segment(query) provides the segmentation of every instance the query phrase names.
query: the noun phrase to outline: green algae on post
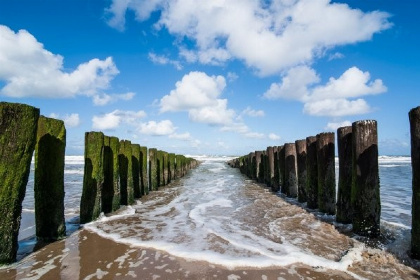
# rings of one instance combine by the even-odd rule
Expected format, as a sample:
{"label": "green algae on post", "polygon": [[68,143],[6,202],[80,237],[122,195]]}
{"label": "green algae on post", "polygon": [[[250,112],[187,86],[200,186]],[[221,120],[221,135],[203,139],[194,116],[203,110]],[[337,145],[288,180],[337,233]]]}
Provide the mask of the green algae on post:
{"label": "green algae on post", "polygon": [[38,239],[49,241],[57,240],[65,236],[66,232],[64,212],[64,172],[65,158],[66,136],[66,130],[63,121],[41,116],[38,121],[37,138],[37,143],[35,149],[35,170],[34,179],[35,211],[36,235]]}
{"label": "green algae on post", "polygon": [[154,191],[158,189],[158,181],[157,162],[157,149],[155,148],[150,148],[149,151],[149,181],[150,185],[149,187],[150,191]]}
{"label": "green algae on post", "polygon": [[131,142],[127,140],[120,140],[119,162],[120,184],[120,196],[121,200],[120,205],[130,205],[134,203],[134,191],[133,187],[132,164],[132,151]]}
{"label": "green algae on post", "polygon": [[175,179],[175,164],[176,166],[175,160],[175,156],[177,156],[173,153],[169,153],[168,156],[168,168],[169,168],[168,172],[169,176],[168,179],[168,183],[169,183]]}
{"label": "green algae on post", "polygon": [[104,169],[103,162],[104,140],[104,134],[101,132],[85,132],[85,162],[84,169],[83,188],[80,207],[80,223],[84,224],[94,220],[99,217],[102,210],[101,202],[102,200],[102,189],[104,182]]}
{"label": "green algae on post", "polygon": [[318,207],[318,178],[317,155],[317,139],[314,135],[306,138],[306,148],[307,154],[306,163],[307,177],[306,184],[307,204],[308,208],[315,209]]}
{"label": "green algae on post", "polygon": [[140,174],[140,145],[138,144],[132,144],[132,166],[133,186],[133,190],[134,198],[137,199],[141,197]]}
{"label": "green algae on post", "polygon": [[119,145],[119,141],[117,137],[113,137],[104,136],[104,176],[104,185],[102,191],[102,210],[105,214],[119,209],[120,205],[119,173],[118,155]]}
{"label": "green algae on post", "polygon": [[295,143],[296,148],[297,164],[297,168],[298,190],[298,201],[302,203],[307,201],[306,192],[306,181],[307,177],[306,164],[306,139],[301,139],[303,140],[296,140]]}
{"label": "green algae on post", "polygon": [[27,105],[15,103],[0,102],[0,203],[0,214],[2,218],[0,225],[0,264],[6,264],[15,261],[18,247],[18,236],[21,218],[22,202],[24,198],[30,170],[31,161],[36,142],[36,134],[39,115],[39,109]]}
{"label": "green algae on post", "polygon": [[140,149],[140,163],[141,167],[140,172],[141,194],[142,195],[147,195],[149,192],[148,173],[147,166],[148,166],[147,161],[147,147],[143,146],[141,146]]}

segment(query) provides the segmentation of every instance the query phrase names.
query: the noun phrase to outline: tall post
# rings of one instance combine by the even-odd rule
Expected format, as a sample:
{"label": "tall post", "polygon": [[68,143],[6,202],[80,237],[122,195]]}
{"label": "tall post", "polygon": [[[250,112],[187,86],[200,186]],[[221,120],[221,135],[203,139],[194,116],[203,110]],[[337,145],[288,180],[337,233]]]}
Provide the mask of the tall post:
{"label": "tall post", "polygon": [[260,175],[261,171],[260,170],[261,166],[262,152],[260,151],[255,151],[255,177],[258,182],[259,182]]}
{"label": "tall post", "polygon": [[380,214],[381,210],[380,199],[379,171],[378,162],[378,153],[377,122],[373,120],[357,121],[352,124],[352,151],[353,161],[352,175],[352,191],[351,198],[353,209],[353,231],[360,235],[372,237],[377,237],[380,233]]}
{"label": "tall post", "polygon": [[271,147],[267,147],[267,175],[268,173],[267,183],[268,187],[270,187],[272,191],[275,191],[274,184],[274,148],[270,146]]}
{"label": "tall post", "polygon": [[273,147],[273,158],[274,164],[273,168],[274,168],[273,172],[272,189],[273,192],[277,192],[280,190],[279,179],[280,174],[279,171],[279,148],[280,147],[277,146]]}
{"label": "tall post", "polygon": [[337,129],[337,143],[338,147],[339,169],[338,193],[337,198],[337,205],[336,222],[343,223],[347,224],[352,222],[352,215],[351,198],[352,176],[352,126],[347,126],[345,127],[341,127]]}
{"label": "tall post", "polygon": [[119,160],[120,182],[121,205],[130,205],[134,203],[134,190],[133,186],[132,163],[132,150],[131,141],[127,140],[120,140]]}
{"label": "tall post", "polygon": [[109,145],[110,151],[112,155],[112,166],[113,186],[112,207],[112,211],[117,211],[120,207],[120,200],[121,202],[120,194],[120,190],[119,169],[119,152],[120,142],[118,138],[116,137],[109,137]]}
{"label": "tall post", "polygon": [[307,204],[308,208],[314,209],[318,208],[318,176],[317,153],[317,140],[316,136],[311,136],[306,138],[306,144],[307,156],[306,161],[307,179],[306,184]]}
{"label": "tall post", "polygon": [[157,163],[157,150],[158,149],[153,148],[149,149],[149,182],[150,186],[149,187],[150,191],[154,191],[158,189],[158,182]]}
{"label": "tall post", "polygon": [[132,147],[132,166],[133,186],[133,191],[134,199],[137,199],[141,197],[140,175],[140,145],[138,144],[132,144],[131,149]]}
{"label": "tall post", "polygon": [[104,134],[101,132],[85,132],[85,162],[84,169],[83,188],[80,207],[80,223],[83,224],[94,220],[99,217],[102,210],[102,189],[104,182],[104,167],[103,163],[104,141]]}
{"label": "tall post", "polygon": [[409,115],[410,126],[411,142],[411,154],[412,176],[412,219],[411,242],[411,254],[413,258],[420,259],[420,107],[417,107],[410,110]]}
{"label": "tall post", "polygon": [[41,116],[38,121],[37,140],[35,151],[35,167],[34,182],[35,204],[36,235],[40,240],[51,241],[59,239],[65,236],[66,232],[64,213],[64,168],[65,160],[66,130],[63,121]]}
{"label": "tall post", "polygon": [[296,156],[296,148],[295,143],[286,143],[285,145],[284,143],[285,163],[285,184],[284,182],[285,191],[286,195],[290,197],[296,197],[297,195],[297,179]]}
{"label": "tall post", "polygon": [[5,264],[10,263],[16,260],[18,245],[18,236],[21,218],[22,204],[25,195],[30,169],[31,161],[36,142],[37,125],[39,116],[39,109],[27,105],[12,103],[0,102],[0,206],[0,213],[1,217],[0,230],[0,264]]}
{"label": "tall post", "polygon": [[170,184],[169,183],[169,157],[168,153],[164,151],[163,154],[163,171],[164,185]]}
{"label": "tall post", "polygon": [[297,164],[297,168],[298,188],[298,201],[302,203],[307,201],[306,190],[307,171],[306,170],[306,139],[302,139],[304,140],[296,140],[295,143],[296,148]]}
{"label": "tall post", "polygon": [[140,158],[141,170],[140,174],[141,186],[141,194],[143,195],[147,195],[149,192],[149,182],[147,166],[148,166],[147,157],[147,147],[143,146],[141,146],[140,153]]}
{"label": "tall post", "polygon": [[285,166],[285,152],[284,145],[278,147],[278,152],[279,170],[279,175],[280,183],[281,189],[280,187],[281,193],[286,193],[285,183],[286,179]]}
{"label": "tall post", "polygon": [[317,153],[318,175],[318,206],[321,211],[328,214],[333,215],[335,214],[336,198],[335,164],[335,135],[332,131],[331,133],[321,133],[317,135]]}

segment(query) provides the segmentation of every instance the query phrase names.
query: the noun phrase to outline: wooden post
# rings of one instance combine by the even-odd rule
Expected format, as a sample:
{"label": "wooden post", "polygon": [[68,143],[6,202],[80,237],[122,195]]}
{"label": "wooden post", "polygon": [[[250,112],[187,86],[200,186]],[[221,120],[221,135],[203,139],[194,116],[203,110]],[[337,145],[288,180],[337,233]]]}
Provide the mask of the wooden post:
{"label": "wooden post", "polygon": [[377,237],[380,233],[380,214],[381,210],[380,199],[379,171],[378,162],[378,153],[377,122],[373,120],[357,121],[352,124],[352,154],[353,158],[352,179],[352,192],[353,222],[353,231],[360,235],[372,237]]}
{"label": "wooden post", "polygon": [[174,180],[175,176],[175,154],[173,153],[169,153],[168,157],[169,165],[169,171],[168,169],[169,177],[169,183]]}
{"label": "wooden post", "polygon": [[285,166],[285,152],[284,145],[280,146],[279,146],[278,150],[279,162],[279,171],[280,177],[281,193],[282,193],[286,194],[286,190],[285,183],[286,179]]}
{"label": "wooden post", "polygon": [[277,192],[280,190],[279,179],[280,174],[279,171],[279,148],[280,147],[277,146],[273,147],[273,152],[274,170],[272,184],[272,190],[273,192]]}
{"label": "wooden post", "polygon": [[284,143],[285,163],[285,185],[284,183],[285,191],[286,195],[290,197],[297,197],[297,179],[296,156],[296,148],[295,143],[286,143],[285,145]]}
{"label": "wooden post", "polygon": [[307,200],[307,204],[308,208],[314,209],[318,208],[318,177],[317,154],[317,139],[314,135],[306,138],[306,146],[307,156],[306,160],[307,180],[306,188]]}
{"label": "wooden post", "polygon": [[149,191],[149,182],[147,166],[148,166],[147,159],[147,147],[143,146],[141,146],[140,153],[140,159],[141,169],[140,173],[141,189],[141,194],[144,195],[148,195]]}
{"label": "wooden post", "polygon": [[154,191],[158,189],[158,182],[157,163],[157,149],[153,148],[149,149],[149,185],[150,183],[149,189],[150,191]]}
{"label": "wooden post", "polygon": [[130,205],[134,203],[134,190],[133,185],[132,162],[132,151],[131,142],[127,140],[120,140],[119,162],[120,166],[119,168],[120,174],[120,187],[121,201],[121,205]]}
{"label": "wooden post", "polygon": [[339,157],[339,177],[338,188],[337,205],[336,222],[348,224],[352,222],[352,215],[351,198],[352,176],[352,129],[351,125],[346,127],[341,127],[337,129],[338,159]]}
{"label": "wooden post", "polygon": [[134,199],[136,199],[141,198],[141,194],[140,175],[140,151],[141,149],[139,144],[132,144],[132,166],[133,186],[133,191]]}
{"label": "wooden post", "polygon": [[306,163],[306,139],[302,139],[304,140],[299,140],[295,141],[296,150],[297,162],[297,167],[298,189],[298,201],[302,203],[307,201],[306,192],[306,182],[307,178]]}
{"label": "wooden post", "polygon": [[255,154],[254,152],[250,152],[246,160],[247,164],[246,171],[247,169],[247,174],[248,178],[256,180],[255,179],[255,170],[253,164],[253,163],[255,160]]}
{"label": "wooden post", "polygon": [[267,147],[267,152],[266,150],[267,156],[267,175],[268,173],[267,183],[268,187],[270,187],[272,191],[275,191],[274,184],[273,186],[274,180],[274,148],[270,146],[271,147]]}
{"label": "wooden post", "polygon": [[411,242],[411,254],[413,258],[420,259],[420,107],[417,107],[410,110],[409,115],[410,126],[411,142],[411,153],[412,175],[412,219]]}
{"label": "wooden post", "polygon": [[101,132],[85,132],[85,160],[84,171],[83,188],[80,207],[80,223],[84,224],[98,218],[102,210],[101,199],[102,201],[102,189],[104,182],[104,168],[103,163],[104,141],[104,134]]}
{"label": "wooden post", "polygon": [[261,165],[262,153],[261,151],[255,151],[255,177],[258,182],[260,182]]}
{"label": "wooden post", "polygon": [[63,121],[41,116],[38,121],[37,140],[35,151],[35,167],[34,182],[35,204],[36,234],[37,238],[47,241],[51,241],[59,239],[65,236],[66,232],[64,213],[64,168],[65,160],[66,130]]}
{"label": "wooden post", "polygon": [[336,199],[336,192],[335,169],[335,134],[331,132],[332,133],[321,133],[317,135],[317,153],[318,175],[318,208],[323,212],[331,215],[335,215]]}
{"label": "wooden post", "polygon": [[39,113],[39,109],[23,104],[0,102],[0,211],[1,215],[0,230],[0,264],[6,264],[15,261],[18,248],[18,236],[21,218],[22,204],[25,195],[30,169],[31,161],[36,142],[36,136]]}

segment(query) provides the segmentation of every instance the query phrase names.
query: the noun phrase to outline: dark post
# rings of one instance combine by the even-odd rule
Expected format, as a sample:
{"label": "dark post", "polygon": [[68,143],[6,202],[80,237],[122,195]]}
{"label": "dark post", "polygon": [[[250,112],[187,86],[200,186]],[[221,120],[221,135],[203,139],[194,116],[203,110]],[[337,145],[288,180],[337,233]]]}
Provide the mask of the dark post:
{"label": "dark post", "polygon": [[112,211],[117,211],[120,207],[120,190],[119,169],[119,152],[120,142],[118,138],[116,137],[109,137],[109,145],[112,156],[112,162],[113,186],[112,207]]}
{"label": "dark post", "polygon": [[260,151],[255,151],[255,177],[258,182],[259,182],[260,175],[261,171],[260,172],[261,164],[262,152]]}
{"label": "dark post", "polygon": [[157,149],[153,148],[149,149],[149,181],[150,187],[149,185],[150,191],[154,191],[158,189],[158,182],[157,163]]}
{"label": "dark post", "polygon": [[134,190],[133,186],[132,163],[132,151],[131,142],[127,140],[120,140],[119,160],[120,182],[121,205],[130,205],[134,203]]}
{"label": "dark post", "polygon": [[306,182],[307,178],[306,163],[306,139],[302,139],[304,140],[299,140],[295,141],[296,150],[297,162],[297,167],[298,189],[298,201],[302,203],[307,201],[306,192]]}
{"label": "dark post", "polygon": [[175,179],[175,154],[173,153],[169,153],[168,158],[169,166],[168,175],[169,173],[168,183],[169,183]]}
{"label": "dark post", "polygon": [[169,157],[168,153],[164,151],[163,154],[163,171],[164,185],[167,185],[169,182]]}
{"label": "dark post", "polygon": [[64,168],[65,160],[66,130],[63,121],[41,116],[38,121],[37,140],[35,151],[35,167],[34,182],[35,204],[36,235],[40,240],[51,241],[59,239],[65,236],[66,232],[64,213]]}
{"label": "dark post", "polygon": [[306,138],[306,144],[307,156],[306,160],[307,180],[306,188],[307,200],[307,204],[308,208],[314,209],[318,208],[318,178],[317,155],[317,139],[314,135]]}
{"label": "dark post", "polygon": [[94,220],[99,217],[102,210],[101,200],[102,202],[102,189],[104,182],[104,168],[103,163],[104,141],[104,134],[101,132],[85,132],[85,160],[84,171],[83,188],[80,207],[80,223],[84,224]]}
{"label": "dark post", "polygon": [[341,127],[337,129],[337,142],[338,146],[339,168],[338,194],[337,201],[337,206],[336,221],[338,222],[347,224],[352,222],[351,192],[352,182],[352,129],[351,125],[346,127]]}
{"label": "dark post", "polygon": [[284,143],[285,163],[285,181],[284,188],[285,186],[286,195],[290,197],[296,197],[297,195],[297,179],[296,156],[296,148],[295,143],[286,143],[285,145]]}
{"label": "dark post", "polygon": [[272,184],[272,190],[273,192],[277,192],[280,190],[279,185],[279,175],[280,177],[279,168],[279,147],[275,146],[274,148],[273,146],[273,152],[274,170]]}
{"label": "dark post", "polygon": [[37,125],[39,116],[39,109],[23,104],[0,102],[0,206],[0,213],[1,217],[0,230],[0,264],[6,264],[15,261],[18,247],[18,236],[21,218],[22,204],[25,195],[30,169],[31,161],[36,142]]}
{"label": "dark post", "polygon": [[412,237],[411,242],[411,254],[413,258],[420,259],[420,107],[417,107],[410,110],[409,115],[410,126],[411,142],[411,153],[412,175],[412,193],[413,191],[412,200],[412,228],[411,233]]}
{"label": "dark post", "polygon": [[286,179],[285,166],[285,152],[284,145],[278,147],[279,165],[280,182],[281,188],[281,193],[286,193],[285,183]]}
{"label": "dark post", "polygon": [[352,124],[352,135],[353,133],[352,144],[353,165],[352,172],[352,192],[353,224],[353,231],[358,234],[371,237],[377,237],[380,233],[380,214],[381,210],[380,199],[379,171],[378,169],[377,122],[373,120],[357,121]]}
{"label": "dark post", "polygon": [[275,191],[274,184],[273,186],[274,180],[274,148],[270,146],[270,147],[267,148],[267,155],[268,167],[267,165],[268,172],[267,185],[273,190],[271,191]]}
{"label": "dark post", "polygon": [[318,206],[321,211],[328,214],[333,215],[335,214],[336,198],[335,164],[335,135],[332,131],[331,133],[321,133],[317,135],[317,153],[318,175]]}
{"label": "dark post", "polygon": [[140,145],[138,144],[132,144],[131,149],[132,147],[132,166],[133,186],[133,191],[134,199],[142,198],[141,197],[140,174]]}
{"label": "dark post", "polygon": [[146,195],[149,193],[149,189],[147,164],[147,147],[143,146],[141,146],[140,153],[140,158],[141,170],[140,174],[141,178],[141,193],[142,195]]}

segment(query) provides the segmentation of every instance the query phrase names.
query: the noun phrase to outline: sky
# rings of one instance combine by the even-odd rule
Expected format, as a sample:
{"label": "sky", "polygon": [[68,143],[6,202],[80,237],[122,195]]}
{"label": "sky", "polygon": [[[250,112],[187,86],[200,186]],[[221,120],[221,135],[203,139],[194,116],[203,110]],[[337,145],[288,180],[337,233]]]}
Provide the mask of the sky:
{"label": "sky", "polygon": [[24,103],[40,108],[42,115],[64,120],[67,132],[66,155],[83,155],[85,131],[99,131],[146,146],[182,154],[241,155],[305,138],[323,132],[335,132],[338,127],[350,125],[354,121],[372,119],[378,121],[379,155],[410,155],[410,143],[408,111],[420,105],[420,20],[418,16],[420,0],[354,0],[340,1],[318,0],[214,0],[210,1],[188,0],[38,0],[1,0],[0,5],[0,101]]}

